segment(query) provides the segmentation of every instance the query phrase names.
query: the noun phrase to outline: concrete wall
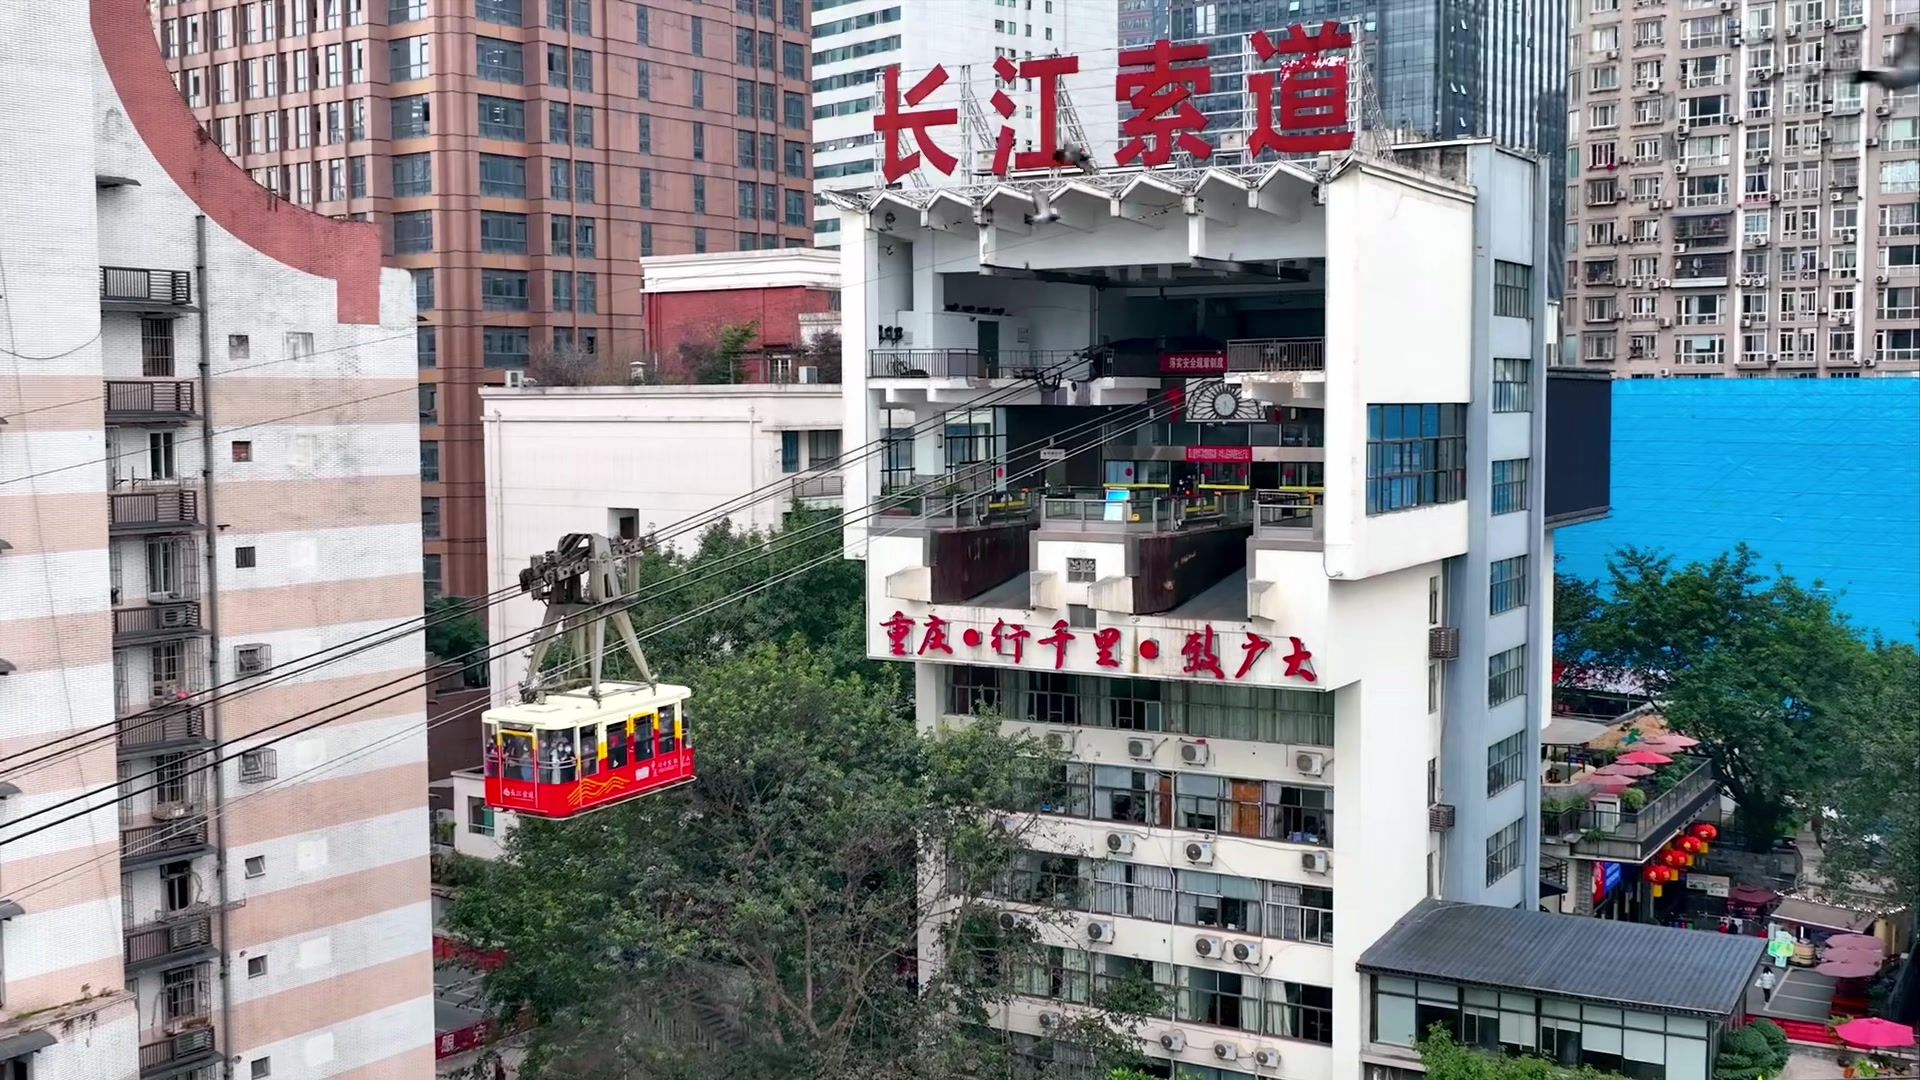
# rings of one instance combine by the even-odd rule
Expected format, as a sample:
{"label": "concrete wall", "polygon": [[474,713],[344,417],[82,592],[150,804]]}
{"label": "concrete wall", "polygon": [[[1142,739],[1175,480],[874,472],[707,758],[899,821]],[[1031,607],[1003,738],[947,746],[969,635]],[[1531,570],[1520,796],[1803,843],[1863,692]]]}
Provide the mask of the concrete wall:
{"label": "concrete wall", "polygon": [[1607,558],[1624,544],[1662,548],[1684,562],[1709,559],[1744,541],[1757,551],[1763,571],[1778,569],[1811,587],[1817,579],[1860,629],[1911,643],[1920,635],[1920,565],[1913,554],[1920,533],[1920,379],[1853,380],[1618,381],[1614,385],[1612,517],[1557,531],[1561,572],[1592,579],[1604,578]]}

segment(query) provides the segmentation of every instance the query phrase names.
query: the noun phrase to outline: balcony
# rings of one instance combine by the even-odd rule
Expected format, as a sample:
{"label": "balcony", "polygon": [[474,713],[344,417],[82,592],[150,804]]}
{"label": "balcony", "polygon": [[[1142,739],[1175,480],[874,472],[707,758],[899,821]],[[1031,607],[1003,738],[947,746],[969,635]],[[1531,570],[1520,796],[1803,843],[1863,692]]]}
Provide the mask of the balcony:
{"label": "balcony", "polygon": [[118,749],[123,756],[153,754],[203,745],[208,741],[204,709],[197,706],[181,706],[159,709],[150,713],[120,718],[117,722]]}
{"label": "balcony", "polygon": [[1263,490],[1254,492],[1254,535],[1256,539],[1319,547],[1324,541],[1322,507],[1325,492],[1319,489],[1307,490]]}
{"label": "balcony", "polygon": [[126,969],[130,972],[157,965],[186,963],[213,957],[211,913],[202,905],[185,911],[169,913],[162,919],[127,928],[123,933]]}
{"label": "balcony", "polygon": [[109,531],[114,534],[168,533],[192,530],[202,526],[198,516],[197,491],[181,488],[111,493]]}
{"label": "balcony", "polygon": [[1042,528],[1100,532],[1170,533],[1210,528],[1246,526],[1253,522],[1253,501],[1246,492],[1215,492],[1196,499],[1165,497],[1136,498],[1123,503],[1089,495],[1043,498],[1041,520]]}
{"label": "balcony", "polygon": [[793,483],[792,498],[810,506],[837,506],[843,494],[843,476],[837,472],[804,475],[796,478]]}
{"label": "balcony", "polygon": [[1069,350],[1040,350],[1006,349],[999,350],[875,348],[869,351],[869,376],[875,378],[940,379],[1025,378],[1041,373],[1071,377],[1075,374],[1074,368],[1085,361],[1085,353]]}
{"label": "balcony", "polygon": [[1231,339],[1226,343],[1227,367],[1232,372],[1281,372],[1324,371],[1326,366],[1324,338]]}
{"label": "balcony", "polygon": [[199,635],[207,632],[202,624],[200,605],[196,600],[114,609],[114,642],[115,646]]}
{"label": "balcony", "polygon": [[[1667,790],[1649,800],[1638,810],[1614,809],[1611,802],[1593,802],[1554,811],[1544,804],[1541,813],[1543,839],[1565,844],[1575,856],[1637,864],[1645,861],[1713,799],[1718,790],[1715,771],[1704,758],[1676,758],[1676,763],[1690,763],[1692,767]],[[1580,786],[1577,776],[1568,794],[1577,796]],[[1554,794],[1550,788],[1543,803],[1551,800]]]}
{"label": "balcony", "polygon": [[198,418],[196,384],[190,380],[130,381],[109,379],[106,384],[105,416],[107,424],[158,424],[179,423]]}
{"label": "balcony", "polygon": [[[218,1056],[215,1034],[211,1027],[204,1026],[142,1042],[139,1051],[141,1080],[156,1080],[181,1074],[197,1066],[215,1061]],[[182,1025],[196,1021],[202,1024],[210,1024],[210,1017],[202,1015],[191,1021],[180,1021]]]}
{"label": "balcony", "polygon": [[130,827],[123,826],[120,831],[120,863],[123,871],[164,861],[186,857],[210,850],[208,823],[204,817],[189,816],[155,825]]}
{"label": "balcony", "polygon": [[192,279],[190,271],[116,267],[102,267],[100,271],[100,295],[103,309],[137,311],[192,310]]}

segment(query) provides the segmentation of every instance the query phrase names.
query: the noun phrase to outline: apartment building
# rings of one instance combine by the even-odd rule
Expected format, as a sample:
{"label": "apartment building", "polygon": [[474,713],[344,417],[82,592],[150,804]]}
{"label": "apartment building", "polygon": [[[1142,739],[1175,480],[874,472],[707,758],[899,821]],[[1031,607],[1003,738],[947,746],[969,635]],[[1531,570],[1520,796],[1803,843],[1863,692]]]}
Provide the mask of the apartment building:
{"label": "apartment building", "polygon": [[[872,191],[843,215],[843,300],[847,337],[845,440],[893,439],[888,452],[846,470],[847,503],[899,495],[896,513],[848,525],[849,552],[866,560],[870,657],[913,664],[919,724],[928,732],[993,716],[1068,753],[1054,788],[1004,815],[1025,846],[997,897],[1017,918],[1025,903],[1067,897],[1080,915],[1037,925],[1048,963],[1016,974],[1021,993],[998,1018],[1037,1057],[1064,1011],[1093,1002],[1114,980],[1147,979],[1167,1002],[1141,1033],[1159,1065],[1210,1077],[1360,1078],[1369,1039],[1361,953],[1427,896],[1533,911],[1540,897],[1535,766],[1547,695],[1552,522],[1604,512],[1606,484],[1557,485],[1546,462],[1546,171],[1539,161],[1482,143],[1451,142],[1332,162],[1110,172],[1069,182],[1043,178],[930,192]],[[1567,426],[1553,459],[1569,469],[1604,459],[1605,419]],[[919,955],[932,970],[944,939],[929,925]],[[1573,404],[1605,411],[1604,393]]]}
{"label": "apartment building", "polygon": [[1920,20],[1916,0],[1792,0],[1752,3],[1730,0],[1583,0],[1571,46],[1577,70],[1569,85],[1579,169],[1569,186],[1567,356],[1625,378],[1851,378],[1920,370],[1920,92],[1890,93],[1852,80],[1858,68],[1885,64],[1897,32]]}
{"label": "apartment building", "polygon": [[604,353],[610,377],[647,352],[638,260],[650,255],[804,246],[810,233],[809,49],[802,0],[632,3],[625,0],[247,0],[172,0],[155,8],[160,46],[208,135],[271,192],[296,205],[379,224],[387,253],[413,274],[418,311],[420,466],[429,523],[423,566],[428,594],[478,595],[486,583],[478,386],[502,384],[541,350]]}
{"label": "apartment building", "polygon": [[[1003,58],[1018,62],[1057,55],[1080,57],[1079,72],[1060,79],[1070,106],[1063,111],[1057,138],[1071,142],[1079,131],[1097,159],[1110,160],[1116,145],[1113,94],[1119,13],[1114,0],[818,0],[812,2],[812,79],[816,200],[812,226],[818,246],[839,244],[839,212],[821,197],[825,192],[862,190],[881,184],[882,152],[872,120],[883,107],[883,72],[899,66],[902,95],[940,68],[947,80],[910,104],[915,109],[954,109],[957,120],[934,133],[935,143],[958,160],[952,172],[943,172],[925,160],[901,182],[918,187],[963,183],[989,174],[1000,129],[1011,128],[1018,151],[1034,152],[1041,139],[1033,99],[1034,79],[1017,79],[1018,86],[998,80],[992,64]],[[1008,117],[993,110],[991,100],[1002,89],[1026,100]]]}
{"label": "apartment building", "polygon": [[420,481],[414,470],[414,309],[406,273],[382,268],[377,230],[274,204],[212,145],[171,85],[140,0],[101,0],[0,10],[0,97],[14,105],[0,124],[6,347],[0,358],[0,886],[0,1053],[10,1077],[425,1076],[434,1060],[422,692],[384,691],[354,711],[331,704],[419,669],[421,638],[408,634],[311,671],[288,663],[419,616]]}

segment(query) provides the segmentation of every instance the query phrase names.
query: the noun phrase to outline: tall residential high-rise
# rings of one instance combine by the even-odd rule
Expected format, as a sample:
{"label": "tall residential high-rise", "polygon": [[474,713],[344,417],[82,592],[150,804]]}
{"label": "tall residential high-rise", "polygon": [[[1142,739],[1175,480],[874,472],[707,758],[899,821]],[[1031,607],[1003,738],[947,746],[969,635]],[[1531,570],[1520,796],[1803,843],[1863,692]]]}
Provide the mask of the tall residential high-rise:
{"label": "tall residential high-rise", "polygon": [[1915,0],[1714,0],[1587,0],[1574,33],[1577,146],[1568,196],[1569,291],[1565,308],[1566,360],[1631,377],[1849,378],[1920,370],[1920,89],[1897,94],[1852,80],[1862,66],[1885,66],[1899,30],[1920,22]]}
{"label": "tall residential high-rise", "polygon": [[[845,339],[845,443],[888,440],[889,450],[845,471],[848,506],[891,493],[909,509],[847,528],[848,551],[865,559],[869,657],[912,664],[922,731],[991,721],[1062,752],[1054,778],[1000,818],[1024,850],[984,889],[1047,948],[1038,962],[1009,973],[1015,996],[993,1019],[1024,1050],[1044,1057],[1065,1018],[1130,982],[1160,991],[1141,1034],[1157,1066],[1213,1076],[1353,1080],[1373,1071],[1361,954],[1425,896],[1531,911],[1541,896],[1537,762],[1550,682],[1552,528],[1605,511],[1605,393],[1560,397],[1566,383],[1607,384],[1547,371],[1545,163],[1482,141],[1453,140],[1316,162],[1122,170],[930,191],[870,191],[842,215]],[[955,939],[935,929],[956,900],[938,884],[918,957],[929,974]],[[1021,922],[1033,903],[1073,912]]]}
{"label": "tall residential high-rise", "polygon": [[[205,139],[155,50],[142,0],[96,0],[0,9],[0,201],[0,589],[0,950],[0,1055],[9,1077],[428,1076],[434,1057],[423,693],[404,682],[424,661],[421,635],[402,632],[322,667],[289,663],[417,618],[420,533],[413,300],[406,274],[382,267],[378,231],[275,203]],[[398,680],[402,684],[343,707],[339,700]]]}
{"label": "tall residential high-rise", "polygon": [[[911,186],[947,186],[989,174],[996,140],[1003,125],[1013,130],[1016,151],[1037,150],[1036,92],[1028,79],[1019,88],[998,81],[992,67],[997,59],[1027,60],[1057,55],[1080,57],[1080,73],[1062,79],[1071,108],[1062,112],[1060,139],[1069,141],[1073,127],[1081,130],[1096,158],[1110,161],[1115,143],[1113,84],[1118,23],[1115,0],[814,0],[812,7],[815,188],[814,233],[822,247],[839,244],[840,214],[819,195],[832,191],[860,191],[881,183],[881,145],[872,125],[883,91],[883,72],[898,65],[902,96],[939,66],[948,79],[912,109],[957,109],[959,124],[933,132],[936,145],[959,160],[951,174],[943,174],[926,162],[899,182]],[[1013,116],[1004,118],[991,107],[992,96],[1002,88],[1021,99]]]}
{"label": "tall residential high-rise", "polygon": [[420,310],[420,460],[428,528],[424,565],[428,591],[473,596],[487,588],[478,385],[499,385],[547,349],[603,353],[611,378],[653,357],[642,313],[639,260],[642,256],[806,245],[811,223],[809,53],[804,0],[633,3],[626,0],[300,0],[293,2],[171,1],[156,8],[161,49],[208,134],[270,190],[299,206],[378,222],[390,256],[413,273]]}

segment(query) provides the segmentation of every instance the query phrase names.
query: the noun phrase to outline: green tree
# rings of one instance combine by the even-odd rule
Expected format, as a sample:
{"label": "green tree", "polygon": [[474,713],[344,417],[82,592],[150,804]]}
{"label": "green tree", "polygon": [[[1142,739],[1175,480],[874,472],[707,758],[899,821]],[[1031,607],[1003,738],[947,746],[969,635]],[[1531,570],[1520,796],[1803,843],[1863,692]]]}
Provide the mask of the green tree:
{"label": "green tree", "polygon": [[683,342],[679,349],[683,369],[693,382],[703,384],[732,384],[746,381],[741,362],[760,334],[757,322],[723,325],[711,340]]}
{"label": "green tree", "polygon": [[[461,597],[441,596],[426,605],[426,649],[433,656],[449,660],[485,649],[489,643],[486,629],[480,619],[472,613],[467,601]],[[463,680],[470,686],[481,686],[487,684],[488,670],[486,659],[484,655],[464,665]]]}
{"label": "green tree", "polygon": [[1813,818],[1824,856],[1820,871],[1827,880],[1857,887],[1884,888],[1909,902],[1920,902],[1920,654],[1910,645],[1881,645],[1871,653],[1858,678],[1842,698],[1838,709],[1846,752],[1838,757],[1838,769],[1818,793],[1823,812]]}
{"label": "green tree", "polygon": [[1596,584],[1585,579],[1561,573],[1558,568],[1561,559],[1556,558],[1553,604],[1554,657],[1559,660],[1576,663],[1575,651],[1582,647],[1581,633],[1597,616],[1601,603]]}
{"label": "green tree", "polygon": [[[794,637],[706,654],[706,662],[672,671],[696,690],[689,711],[702,777],[694,784],[566,822],[527,821],[509,838],[506,858],[461,892],[447,919],[454,932],[480,947],[504,949],[510,959],[487,977],[487,992],[501,1012],[532,1017],[528,1076],[701,1080],[736,1077],[995,1078],[1015,1075],[1012,1048],[985,1028],[994,1005],[1006,999],[1022,972],[1049,957],[1028,924],[1005,925],[975,896],[1004,871],[1023,837],[998,824],[987,808],[1020,805],[1056,764],[1038,743],[1006,739],[995,724],[975,724],[923,739],[913,728],[905,698],[893,684],[876,684]],[[1137,1062],[1125,1016],[1075,1020],[1070,1036],[1104,1064]],[[948,960],[923,988],[915,984],[920,962]],[[920,854],[942,853],[939,872]]]}
{"label": "green tree", "polygon": [[1715,1080],[1760,1080],[1777,1075],[1786,1063],[1788,1052],[1784,1033],[1770,1021],[1762,1019],[1743,1027],[1725,1032],[1720,1039],[1719,1052],[1713,1075]]}
{"label": "green tree", "polygon": [[1619,1075],[1584,1066],[1568,1069],[1542,1057],[1526,1055],[1511,1057],[1486,1053],[1461,1044],[1443,1027],[1435,1025],[1417,1046],[1428,1080],[1622,1080]]}
{"label": "green tree", "polygon": [[1743,545],[1710,561],[1676,568],[1670,556],[1642,549],[1624,548],[1609,562],[1609,578],[1590,617],[1582,625],[1568,626],[1565,658],[1578,666],[1637,684],[1659,703],[1671,728],[1699,739],[1733,798],[1750,844],[1760,850],[1771,844],[1844,752],[1835,710],[1865,656],[1866,646],[1846,625],[1828,597],[1783,575],[1768,579],[1756,571],[1754,553]]}

